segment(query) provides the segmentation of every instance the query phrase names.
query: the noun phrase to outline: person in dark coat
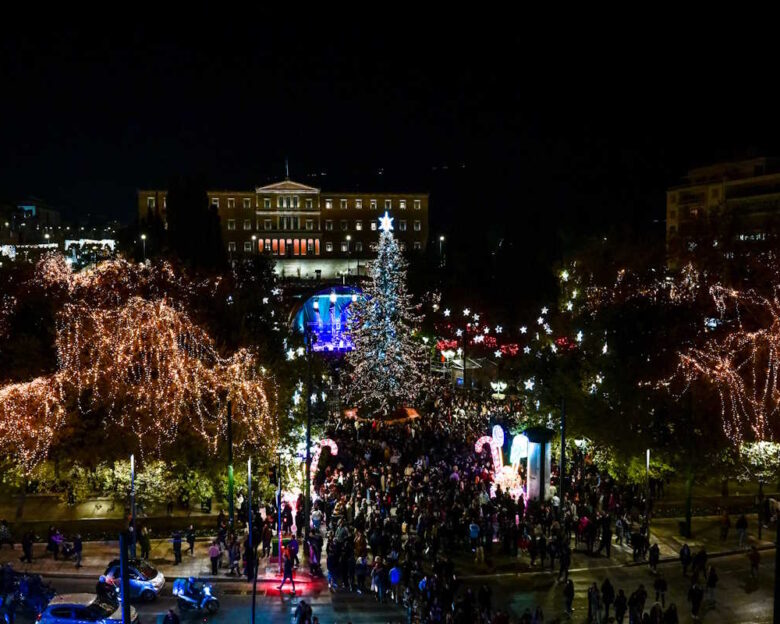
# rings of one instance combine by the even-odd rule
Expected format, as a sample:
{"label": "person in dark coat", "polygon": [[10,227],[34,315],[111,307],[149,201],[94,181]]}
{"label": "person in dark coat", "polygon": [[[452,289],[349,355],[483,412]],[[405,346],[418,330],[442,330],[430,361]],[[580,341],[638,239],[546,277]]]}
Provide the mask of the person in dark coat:
{"label": "person in dark coat", "polygon": [[622,624],[628,607],[628,602],[626,597],[622,589],[620,589],[615,599],[614,607],[615,609],[615,619],[618,624]]}
{"label": "person in dark coat", "polygon": [[194,555],[195,539],[195,532],[194,528],[192,524],[190,524],[186,532],[186,539],[188,546],[189,553],[192,557]]}
{"label": "person in dark coat", "polygon": [[80,534],[76,534],[73,543],[73,548],[75,560],[75,566],[78,570],[81,566],[83,546],[82,539]]}
{"label": "person in dark coat", "polygon": [[612,605],[615,600],[615,591],[609,579],[607,577],[602,584],[601,589],[602,601],[605,611],[604,620],[609,622],[609,615],[610,605]]}
{"label": "person in dark coat", "polygon": [[34,535],[31,531],[27,531],[24,535],[22,539],[22,544],[23,556],[19,559],[23,562],[32,563],[32,556],[33,544],[35,539]]}
{"label": "person in dark coat", "polygon": [[703,591],[697,583],[693,583],[688,592],[688,600],[691,605],[691,612],[693,620],[699,620],[699,614],[704,595]]}
{"label": "person in dark coat", "polygon": [[567,613],[571,614],[573,610],[572,606],[575,593],[573,582],[571,579],[567,580],[567,581],[563,591],[565,602],[565,608]]}
{"label": "person in dark coat", "polygon": [[668,586],[666,579],[660,574],[654,581],[655,597],[656,602],[660,602],[663,608],[665,606],[665,597]]}
{"label": "person in dark coat", "polygon": [[683,575],[687,576],[689,565],[690,567],[692,557],[690,548],[687,543],[684,543],[680,551],[679,556],[680,561],[683,568]]}
{"label": "person in dark coat", "polygon": [[175,530],[172,535],[172,539],[173,549],[175,560],[174,565],[179,565],[182,561],[182,532],[178,530]]}
{"label": "person in dark coat", "polygon": [[289,579],[292,585],[292,595],[296,595],[295,586],[293,575],[293,568],[292,561],[288,554],[285,551],[284,555],[283,570],[283,578],[281,583],[278,587],[279,591],[281,592],[285,582]]}

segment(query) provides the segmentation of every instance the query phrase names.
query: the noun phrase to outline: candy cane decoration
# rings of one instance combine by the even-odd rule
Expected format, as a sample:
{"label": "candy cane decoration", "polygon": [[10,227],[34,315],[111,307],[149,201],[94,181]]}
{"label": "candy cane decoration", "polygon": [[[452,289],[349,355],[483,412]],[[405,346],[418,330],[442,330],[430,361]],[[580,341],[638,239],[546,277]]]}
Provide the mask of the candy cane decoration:
{"label": "candy cane decoration", "polygon": [[494,470],[497,475],[500,472],[503,466],[503,460],[501,450],[502,444],[499,444],[499,438],[503,443],[503,431],[501,436],[496,436],[495,428],[493,437],[489,436],[483,436],[478,439],[475,445],[475,452],[480,454],[485,444],[489,445],[491,452]]}
{"label": "candy cane decoration", "polygon": [[315,447],[312,459],[311,472],[312,476],[316,472],[322,448],[322,447],[326,446],[330,448],[332,457],[338,455],[338,447],[336,442],[331,439],[322,439]]}

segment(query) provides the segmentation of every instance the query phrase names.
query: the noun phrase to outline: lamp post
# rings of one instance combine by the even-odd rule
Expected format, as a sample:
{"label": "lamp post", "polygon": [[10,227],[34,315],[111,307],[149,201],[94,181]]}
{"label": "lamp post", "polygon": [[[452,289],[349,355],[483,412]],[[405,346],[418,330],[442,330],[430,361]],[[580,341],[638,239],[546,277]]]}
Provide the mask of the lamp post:
{"label": "lamp post", "polygon": [[229,522],[230,530],[233,531],[235,526],[234,497],[234,481],[233,458],[232,423],[232,401],[228,400],[227,405],[227,444],[228,466],[228,490]]}
{"label": "lamp post", "polygon": [[444,267],[443,254],[443,244],[445,240],[445,236],[440,234],[439,239],[439,263],[440,267]]}
{"label": "lamp post", "polygon": [[247,575],[253,581],[252,598],[251,624],[255,624],[256,594],[257,585],[256,552],[256,546],[253,542],[252,515],[251,458],[247,459],[248,478],[247,482],[248,486],[248,526],[249,530],[248,541],[249,548],[247,566]]}
{"label": "lamp post", "polygon": [[257,255],[258,252],[257,237],[254,233],[251,238],[253,242],[253,255]]}
{"label": "lamp post", "polygon": [[283,546],[282,533],[282,484],[281,461],[282,451],[278,448],[277,453],[278,470],[277,475],[278,482],[277,497],[278,535],[278,557],[280,574],[283,574],[283,557],[282,550]]}
{"label": "lamp post", "polygon": [[307,414],[306,432],[305,473],[304,527],[305,543],[308,543],[311,507],[311,407],[312,381],[311,358],[311,343],[312,337],[308,326],[306,326],[304,335],[307,361],[307,396],[306,400]]}
{"label": "lamp post", "polygon": [[141,236],[143,255],[143,260],[145,263],[145,248],[146,234],[142,232]]}
{"label": "lamp post", "polygon": [[136,514],[135,491],[135,467],[134,454],[131,454],[130,459],[130,494],[131,520],[130,549],[132,558],[136,558]]}
{"label": "lamp post", "polygon": [[347,275],[351,274],[350,273],[351,267],[350,269],[351,263],[351,235],[347,234],[346,236],[347,252],[348,261],[347,262]]}

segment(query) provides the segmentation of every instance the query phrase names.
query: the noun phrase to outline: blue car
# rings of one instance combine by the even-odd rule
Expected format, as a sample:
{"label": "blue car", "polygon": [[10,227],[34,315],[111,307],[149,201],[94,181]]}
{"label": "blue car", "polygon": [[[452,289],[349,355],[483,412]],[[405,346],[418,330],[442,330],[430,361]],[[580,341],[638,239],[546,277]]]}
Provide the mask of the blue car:
{"label": "blue car", "polygon": [[[80,593],[55,596],[44,611],[38,618],[39,624],[119,624],[122,620],[121,610],[113,603],[101,601],[95,594]],[[138,624],[139,620],[136,609],[131,607],[131,624]]]}
{"label": "blue car", "polygon": [[[146,561],[141,559],[130,559],[128,563],[130,594],[130,600],[139,599],[148,602],[153,601],[159,594],[165,584],[165,576]],[[121,588],[120,560],[114,560],[108,566],[105,572],[105,577]]]}

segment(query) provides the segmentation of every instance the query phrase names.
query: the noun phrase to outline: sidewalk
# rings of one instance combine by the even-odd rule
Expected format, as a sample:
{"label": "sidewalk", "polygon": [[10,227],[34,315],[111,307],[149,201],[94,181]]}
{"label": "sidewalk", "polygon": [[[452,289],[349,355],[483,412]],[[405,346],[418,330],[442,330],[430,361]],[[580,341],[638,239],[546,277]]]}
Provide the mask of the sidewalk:
{"label": "sidewalk", "polygon": [[[109,561],[119,558],[119,548],[117,540],[105,542],[84,542],[82,567],[77,570],[73,561],[60,559],[55,562],[50,552],[46,551],[46,544],[35,543],[33,553],[33,564],[23,563],[19,560],[22,555],[21,547],[18,543],[13,550],[7,545],[0,547],[0,564],[10,563],[16,571],[34,573],[49,577],[86,578],[97,580],[100,575],[104,573]],[[170,539],[152,539],[149,562],[165,575],[167,582],[176,578],[193,576],[216,582],[249,583],[245,578],[227,575],[227,556],[223,554],[222,561],[225,567],[221,567],[217,575],[211,575],[211,564],[207,551],[211,543],[211,539],[198,539],[195,544],[194,555],[190,555],[187,542],[183,543],[181,564],[174,566],[174,556]],[[272,563],[267,559],[261,559],[258,579],[260,583],[280,582],[278,563]],[[294,572],[296,583],[320,582],[320,579],[312,579],[308,571],[308,567],[302,562],[300,568]]]}

